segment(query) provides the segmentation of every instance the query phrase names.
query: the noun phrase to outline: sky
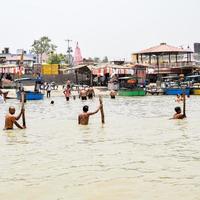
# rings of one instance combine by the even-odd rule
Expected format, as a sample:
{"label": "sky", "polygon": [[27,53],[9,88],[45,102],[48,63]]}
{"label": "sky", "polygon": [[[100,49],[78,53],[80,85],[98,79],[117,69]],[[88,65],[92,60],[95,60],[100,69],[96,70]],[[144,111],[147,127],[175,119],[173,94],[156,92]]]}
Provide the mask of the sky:
{"label": "sky", "polygon": [[176,46],[186,46],[190,45],[191,49],[194,42],[200,42],[200,28],[199,24],[200,16],[200,0],[194,0],[184,1],[182,0],[0,0],[1,5],[0,20],[0,50],[4,47],[10,47],[12,52],[18,49],[24,49],[29,50],[34,40],[47,35],[58,47],[57,51],[60,53],[66,53],[67,47],[66,39],[72,39],[71,45],[74,49],[77,41],[82,51],[82,56],[86,58],[91,57],[98,57],[102,58],[107,55],[110,60],[117,59],[122,59],[131,60],[131,53],[160,44],[162,42]]}

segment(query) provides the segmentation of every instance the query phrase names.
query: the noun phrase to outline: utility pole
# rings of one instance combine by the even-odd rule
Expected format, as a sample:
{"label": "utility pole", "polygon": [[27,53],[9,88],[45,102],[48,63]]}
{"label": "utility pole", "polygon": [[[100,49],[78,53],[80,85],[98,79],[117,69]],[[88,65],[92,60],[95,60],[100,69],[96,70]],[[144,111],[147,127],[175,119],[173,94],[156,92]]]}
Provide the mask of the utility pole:
{"label": "utility pole", "polygon": [[71,57],[72,59],[71,54],[73,51],[71,46],[70,48],[70,42],[72,42],[72,40],[68,39],[64,40],[67,42],[68,46],[67,50],[68,56],[68,63],[71,68],[72,66],[72,62]]}

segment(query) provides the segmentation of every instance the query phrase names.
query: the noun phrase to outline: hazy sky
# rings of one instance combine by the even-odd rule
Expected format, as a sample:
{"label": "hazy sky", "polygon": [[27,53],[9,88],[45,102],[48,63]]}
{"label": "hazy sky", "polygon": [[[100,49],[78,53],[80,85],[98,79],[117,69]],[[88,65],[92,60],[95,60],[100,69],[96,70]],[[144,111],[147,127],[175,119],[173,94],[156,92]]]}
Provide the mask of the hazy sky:
{"label": "hazy sky", "polygon": [[178,46],[183,45],[190,45],[194,42],[200,42],[200,0],[0,0],[1,5],[0,18],[0,48],[5,47],[11,47],[11,50],[14,51],[19,48],[30,49],[33,40],[45,35],[49,36],[58,47],[59,52],[66,52],[67,43],[64,40],[68,38],[73,40],[72,45],[74,49],[76,41],[78,41],[82,52],[83,57],[103,57],[107,55],[110,59],[117,59],[122,58],[130,59],[131,53],[139,50],[159,44],[161,42],[166,42],[169,44]]}

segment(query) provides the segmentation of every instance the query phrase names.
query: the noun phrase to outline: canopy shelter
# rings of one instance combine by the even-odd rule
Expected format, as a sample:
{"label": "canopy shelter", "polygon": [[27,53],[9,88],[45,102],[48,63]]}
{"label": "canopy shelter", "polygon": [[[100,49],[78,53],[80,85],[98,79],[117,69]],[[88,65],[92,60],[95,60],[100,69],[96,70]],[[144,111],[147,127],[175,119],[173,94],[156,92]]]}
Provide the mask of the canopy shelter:
{"label": "canopy shelter", "polygon": [[156,73],[156,74],[160,74],[164,73],[165,74],[170,73],[170,68],[175,68],[188,67],[193,66],[192,59],[192,54],[193,52],[189,47],[186,49],[181,48],[172,46],[165,43],[161,43],[160,45],[149,48],[132,54],[135,58],[137,63],[143,64],[147,64],[153,66],[157,68]]}
{"label": "canopy shelter", "polygon": [[111,76],[115,74],[118,75],[133,75],[134,73],[134,69],[130,68],[132,67],[118,65],[106,64],[107,65],[92,66],[92,74],[99,77],[100,76],[104,76],[105,74],[109,74]]}

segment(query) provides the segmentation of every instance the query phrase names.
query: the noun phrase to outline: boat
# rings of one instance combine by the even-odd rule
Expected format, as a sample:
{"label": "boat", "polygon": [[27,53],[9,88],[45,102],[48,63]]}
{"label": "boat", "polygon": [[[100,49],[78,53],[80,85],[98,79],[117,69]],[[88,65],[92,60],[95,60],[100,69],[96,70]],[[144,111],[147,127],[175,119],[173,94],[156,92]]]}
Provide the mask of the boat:
{"label": "boat", "polygon": [[184,93],[188,96],[190,95],[190,93],[191,89],[189,88],[185,88],[184,91],[181,87],[178,87],[174,88],[164,88],[163,91],[164,89],[164,94],[167,95],[180,95]]}
{"label": "boat", "polygon": [[187,82],[183,82],[185,81],[183,80],[180,81],[180,76],[168,76],[166,77],[162,77],[163,81],[161,85],[162,85],[162,88],[164,92],[164,95],[180,95],[184,93],[188,96],[189,96],[191,92],[191,88],[189,87]]}
{"label": "boat", "polygon": [[146,94],[145,88],[141,85],[138,84],[138,79],[137,79],[134,77],[123,77],[118,79],[119,81],[119,86],[118,95],[121,96],[145,96]]}
{"label": "boat", "polygon": [[191,84],[191,94],[194,95],[200,95],[200,75],[191,75],[186,77],[186,81],[190,82],[189,83],[190,86]]}
{"label": "boat", "polygon": [[17,79],[15,80],[16,86],[16,91],[17,99],[20,100],[21,100],[21,93],[24,92],[25,92],[25,99],[28,100],[43,100],[44,96],[45,95],[38,90],[36,91],[25,90],[23,87],[22,83],[25,82],[36,82],[36,79],[26,78],[20,78],[22,79]]}
{"label": "boat", "polygon": [[[43,100],[44,94],[43,94],[40,92],[29,91],[25,91],[26,100]],[[15,94],[17,94],[17,99],[20,100],[21,98],[21,91],[19,91]]]}

